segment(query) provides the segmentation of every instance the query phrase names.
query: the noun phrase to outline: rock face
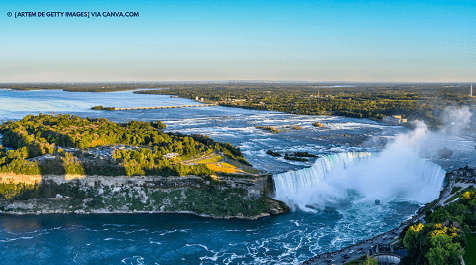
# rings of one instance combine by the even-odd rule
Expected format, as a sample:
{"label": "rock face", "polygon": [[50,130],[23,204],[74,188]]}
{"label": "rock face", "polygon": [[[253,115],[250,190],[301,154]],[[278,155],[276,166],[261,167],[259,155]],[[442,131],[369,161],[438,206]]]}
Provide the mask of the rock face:
{"label": "rock face", "polygon": [[55,190],[76,190],[75,194],[68,196],[60,193],[54,198],[30,199],[20,201],[16,200],[5,200],[0,203],[0,209],[3,213],[22,214],[63,213],[76,213],[80,214],[97,213],[185,213],[217,218],[229,218],[252,219],[286,212],[290,209],[282,202],[267,198],[273,195],[274,183],[270,174],[257,177],[213,177],[187,176],[181,177],[121,176],[117,177],[103,176],[57,175],[33,176],[20,176],[1,174],[0,178],[5,182],[37,183]]}

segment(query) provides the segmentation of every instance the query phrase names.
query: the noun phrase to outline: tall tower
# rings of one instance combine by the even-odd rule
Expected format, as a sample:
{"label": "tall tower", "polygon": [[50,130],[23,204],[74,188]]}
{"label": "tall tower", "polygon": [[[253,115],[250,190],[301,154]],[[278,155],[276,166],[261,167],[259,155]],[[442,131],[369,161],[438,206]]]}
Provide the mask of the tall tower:
{"label": "tall tower", "polygon": [[470,96],[471,97],[473,97],[472,90],[472,85],[471,83]]}

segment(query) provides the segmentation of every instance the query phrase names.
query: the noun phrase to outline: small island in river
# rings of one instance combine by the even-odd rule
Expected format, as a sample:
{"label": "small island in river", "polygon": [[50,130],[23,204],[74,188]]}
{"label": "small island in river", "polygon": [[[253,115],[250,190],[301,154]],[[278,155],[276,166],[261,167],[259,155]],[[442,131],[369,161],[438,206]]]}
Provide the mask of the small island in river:
{"label": "small island in river", "polygon": [[204,135],[187,135],[162,131],[167,127],[161,122],[143,122],[133,121],[122,124],[109,121],[103,118],[93,119],[69,115],[41,115],[29,115],[18,121],[8,121],[0,125],[0,131],[3,135],[3,144],[0,148],[0,212],[11,214],[80,213],[187,213],[216,218],[231,218],[252,219],[288,211],[288,207],[282,202],[269,198],[273,191],[273,181],[271,175],[253,168],[246,160],[239,149],[228,143],[216,142]]}

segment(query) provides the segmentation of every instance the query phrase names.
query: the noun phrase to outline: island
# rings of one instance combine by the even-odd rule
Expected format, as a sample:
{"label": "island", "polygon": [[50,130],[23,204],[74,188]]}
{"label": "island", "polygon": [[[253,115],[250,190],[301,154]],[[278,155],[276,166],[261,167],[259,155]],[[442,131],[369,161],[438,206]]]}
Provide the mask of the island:
{"label": "island", "polygon": [[113,111],[117,109],[114,107],[104,107],[102,105],[96,106],[95,106],[90,109],[97,110],[102,110]]}
{"label": "island", "polygon": [[316,122],[311,125],[315,126],[313,127],[322,128],[326,126],[321,122]]}
{"label": "island", "polygon": [[255,169],[243,156],[240,150],[229,143],[217,142],[204,135],[188,135],[163,131],[167,126],[160,121],[150,122],[131,121],[126,123],[115,123],[103,118],[93,119],[66,114],[52,115],[27,115],[22,120],[5,122],[0,125],[0,131],[3,135],[3,145],[0,149],[0,212],[10,214],[79,213],[186,213],[215,218],[229,218],[252,219],[287,212],[288,208],[283,202],[272,199],[273,185],[272,175]]}
{"label": "island", "polygon": [[[305,152],[292,152],[290,153],[285,153],[284,155],[284,159],[288,160],[304,162],[309,161],[305,157],[317,158],[319,156]],[[283,156],[278,152],[275,152],[270,149],[265,153],[267,154],[275,157],[279,157]]]}

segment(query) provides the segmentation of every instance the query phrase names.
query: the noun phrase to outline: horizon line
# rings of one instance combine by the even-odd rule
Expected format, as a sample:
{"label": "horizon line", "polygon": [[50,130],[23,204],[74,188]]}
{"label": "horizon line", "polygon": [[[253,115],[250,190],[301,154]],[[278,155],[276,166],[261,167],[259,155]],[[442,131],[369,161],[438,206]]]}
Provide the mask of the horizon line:
{"label": "horizon line", "polygon": [[44,82],[4,82],[0,83],[0,85],[25,84],[92,84],[151,84],[155,83],[159,84],[182,83],[196,84],[211,83],[306,83],[310,84],[317,83],[351,83],[370,84],[368,83],[377,84],[381,83],[392,84],[467,84],[476,83],[476,81],[454,81],[450,82],[448,81],[444,82],[440,81],[376,81],[299,81],[287,80],[283,81],[271,80],[210,80],[208,81],[93,81],[89,82],[85,81],[78,81],[76,82],[72,81],[54,82],[56,81]]}

